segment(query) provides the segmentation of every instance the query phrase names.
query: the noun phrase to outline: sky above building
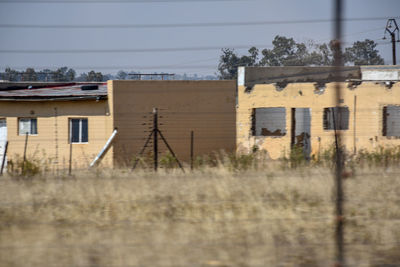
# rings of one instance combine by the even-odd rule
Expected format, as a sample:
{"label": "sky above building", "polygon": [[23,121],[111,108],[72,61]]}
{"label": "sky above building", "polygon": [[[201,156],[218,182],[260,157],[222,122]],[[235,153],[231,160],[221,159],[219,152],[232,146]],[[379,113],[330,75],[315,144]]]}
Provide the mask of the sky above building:
{"label": "sky above building", "polygon": [[[9,67],[21,70],[30,67],[40,70],[44,68],[55,69],[62,66],[66,66],[76,69],[79,74],[93,69],[105,73],[115,73],[121,69],[145,73],[159,72],[197,74],[201,75],[216,74],[221,48],[235,48],[238,54],[244,54],[253,45],[261,50],[272,46],[272,41],[276,35],[292,37],[297,41],[318,43],[329,42],[333,34],[333,0],[204,0],[109,0],[56,0],[52,1],[36,0],[0,0],[0,72]],[[400,0],[344,0],[344,18],[349,19],[344,22],[344,44],[347,46],[358,40],[370,39],[376,41],[381,55],[387,64],[391,64],[391,44],[389,39],[383,40],[387,18],[399,16]],[[399,42],[396,50],[400,50]],[[360,18],[364,20],[352,20]]]}

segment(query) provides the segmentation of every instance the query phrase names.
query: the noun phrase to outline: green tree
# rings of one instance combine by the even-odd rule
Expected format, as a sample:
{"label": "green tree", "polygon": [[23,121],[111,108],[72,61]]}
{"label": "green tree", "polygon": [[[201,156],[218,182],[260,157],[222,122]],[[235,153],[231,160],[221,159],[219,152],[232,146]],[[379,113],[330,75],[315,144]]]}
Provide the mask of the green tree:
{"label": "green tree", "polygon": [[74,80],[76,76],[76,72],[75,70],[70,68],[65,74],[66,79],[69,81],[74,81]]}
{"label": "green tree", "polygon": [[86,81],[92,81],[99,82],[103,81],[103,76],[101,72],[96,72],[92,70],[93,71],[90,71],[87,75]]}
{"label": "green tree", "polygon": [[60,82],[67,81],[67,79],[65,75],[68,69],[67,67],[60,67],[62,68],[58,68],[54,73],[53,71],[52,79],[56,82]]}
{"label": "green tree", "polygon": [[15,70],[8,67],[5,69],[5,73],[3,74],[3,78],[4,80],[13,81],[18,81],[18,71]]}
{"label": "green tree", "polygon": [[125,71],[121,70],[119,71],[118,72],[116,78],[119,80],[125,80],[128,75]]}
{"label": "green tree", "polygon": [[[222,49],[222,54],[220,57],[218,68],[220,79],[233,79],[237,77],[237,70],[238,66],[329,66],[333,64],[334,46],[334,42],[319,44],[305,44],[300,42],[296,42],[293,38],[289,38],[277,35],[272,42],[273,46],[271,49],[263,49],[261,52],[261,58],[259,61],[259,50],[254,47],[250,48],[247,55],[241,56],[237,55],[233,49],[226,48]],[[383,60],[376,49],[376,42],[367,39],[363,41],[354,42],[353,46],[345,49],[345,53],[342,53],[344,63],[358,65],[377,65],[384,64]]]}
{"label": "green tree", "polygon": [[39,74],[40,80],[42,80],[47,82],[50,81],[52,78],[52,71],[49,69],[43,69],[45,70],[41,71],[40,76]]}
{"label": "green tree", "polygon": [[237,76],[237,70],[238,66],[257,66],[258,64],[257,60],[259,51],[256,47],[251,47],[248,51],[250,55],[245,55],[240,57],[236,55],[233,49],[226,48],[222,49],[222,54],[220,57],[220,61],[218,66],[219,76],[220,79],[235,79]]}
{"label": "green tree", "polygon": [[374,40],[365,39],[364,41],[360,41],[354,42],[352,46],[345,49],[344,58],[346,62],[352,63],[355,65],[384,65],[384,60],[379,54],[378,50],[376,48],[377,44]]}
{"label": "green tree", "polygon": [[25,81],[36,81],[38,80],[37,75],[34,69],[32,68],[27,68],[23,74],[22,72],[22,80]]}
{"label": "green tree", "polygon": [[75,70],[71,69],[68,69],[68,67],[60,67],[62,68],[58,68],[55,72],[54,71],[52,77],[55,82],[62,82],[73,81],[75,78],[76,74]]}
{"label": "green tree", "polygon": [[297,43],[293,38],[289,38],[282,36],[277,35],[272,42],[274,48],[270,49],[266,49],[262,50],[263,57],[261,60],[260,64],[264,66],[299,66],[310,65],[314,63],[312,59],[317,57],[315,52],[311,57],[306,45],[303,43]]}

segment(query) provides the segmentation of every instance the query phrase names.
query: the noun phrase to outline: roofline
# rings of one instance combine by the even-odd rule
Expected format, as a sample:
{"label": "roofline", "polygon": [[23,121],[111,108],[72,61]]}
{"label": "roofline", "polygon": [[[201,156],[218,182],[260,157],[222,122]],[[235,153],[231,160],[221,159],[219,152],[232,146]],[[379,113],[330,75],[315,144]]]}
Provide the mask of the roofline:
{"label": "roofline", "polygon": [[29,86],[31,86],[31,89],[55,88],[68,86],[85,85],[90,84],[107,85],[107,82],[13,82],[7,81],[5,82],[0,82],[0,89],[1,91],[10,90],[21,90],[28,89]]}
{"label": "roofline", "polygon": [[94,96],[79,96],[59,97],[51,97],[47,98],[39,97],[36,98],[32,97],[0,97],[0,101],[7,102],[5,101],[14,102],[31,102],[52,101],[85,101],[90,100],[95,101],[106,100],[108,99],[107,95],[96,95]]}

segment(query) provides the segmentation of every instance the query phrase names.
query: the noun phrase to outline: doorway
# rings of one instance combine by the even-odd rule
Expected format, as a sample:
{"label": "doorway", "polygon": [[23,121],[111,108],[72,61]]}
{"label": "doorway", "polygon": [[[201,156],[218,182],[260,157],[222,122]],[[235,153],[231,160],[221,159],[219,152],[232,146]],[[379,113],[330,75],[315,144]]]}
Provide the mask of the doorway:
{"label": "doorway", "polygon": [[311,108],[292,108],[292,118],[291,145],[292,149],[301,149],[305,159],[309,160],[311,152]]}

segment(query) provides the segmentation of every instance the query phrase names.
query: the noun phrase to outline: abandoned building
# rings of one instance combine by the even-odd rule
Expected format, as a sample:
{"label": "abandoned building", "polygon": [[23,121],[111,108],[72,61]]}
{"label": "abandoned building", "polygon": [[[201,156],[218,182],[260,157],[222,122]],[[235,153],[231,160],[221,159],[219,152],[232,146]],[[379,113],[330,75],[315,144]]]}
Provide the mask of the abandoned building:
{"label": "abandoned building", "polygon": [[237,151],[247,153],[255,149],[266,150],[271,158],[276,159],[288,155],[293,148],[301,148],[306,157],[317,157],[322,151],[330,148],[334,144],[335,130],[340,131],[342,138],[342,143],[351,154],[361,150],[373,150],[381,146],[400,146],[400,66],[347,66],[342,68],[339,80],[342,88],[340,101],[340,106],[336,108],[335,85],[331,67],[239,67],[238,75],[237,124]]}
{"label": "abandoned building", "polygon": [[[67,84],[47,83],[0,83],[0,155],[3,156],[4,144],[8,141],[7,159],[12,160],[23,155],[26,147],[26,155],[48,160],[49,167],[67,168],[71,156],[73,168],[83,168],[88,166],[105,145],[116,128],[117,130],[113,144],[103,158],[101,164],[105,166],[129,166],[142,148],[153,125],[152,108],[159,108],[159,128],[179,159],[188,162],[190,155],[191,130],[194,134],[194,155],[198,156],[211,153],[218,150],[235,151],[235,102],[236,86],[235,81],[163,81],[111,80],[106,83],[71,83]],[[159,149],[161,157],[168,149],[160,141]],[[146,153],[151,153],[151,144],[149,144]]]}

